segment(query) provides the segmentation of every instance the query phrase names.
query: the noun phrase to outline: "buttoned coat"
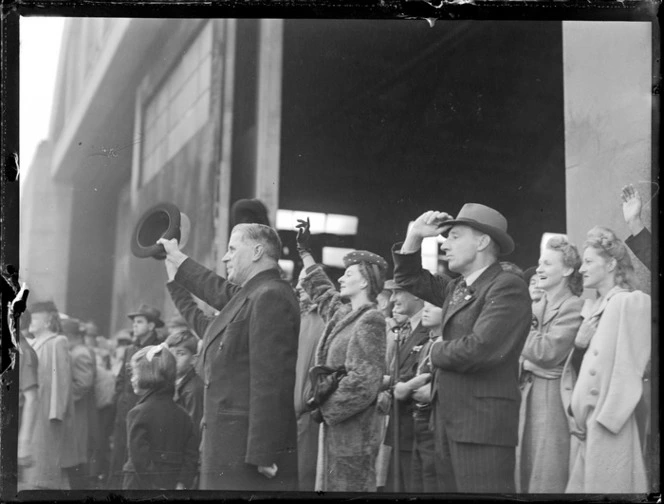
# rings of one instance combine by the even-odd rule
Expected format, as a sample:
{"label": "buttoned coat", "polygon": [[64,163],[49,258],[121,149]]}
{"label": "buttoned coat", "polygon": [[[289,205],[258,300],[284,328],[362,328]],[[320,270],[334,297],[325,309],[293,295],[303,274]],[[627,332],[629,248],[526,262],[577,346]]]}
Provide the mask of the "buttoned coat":
{"label": "buttoned coat", "polygon": [[[187,257],[179,267],[175,279],[166,285],[179,311],[196,333],[204,336],[197,362],[197,372],[204,382],[204,408],[202,426],[200,489],[255,490],[295,490],[297,486],[297,434],[293,400],[298,335],[300,322],[299,305],[291,286],[280,278],[277,268],[259,272],[242,286],[235,285]],[[191,297],[190,293],[221,312],[212,320],[201,311]],[[278,471],[276,477],[269,479],[257,472],[257,466],[268,466],[277,463]]]}
{"label": "buttoned coat", "polygon": [[77,465],[76,433],[74,423],[74,407],[71,376],[71,362],[66,335],[52,335],[35,339],[33,346],[38,358],[38,374],[39,384],[37,417],[35,423],[33,441],[33,455],[34,465],[25,469],[26,488],[43,489],[69,489],[69,483],[64,469]]}
{"label": "buttoned coat", "polygon": [[597,326],[584,355],[577,378],[571,362],[572,352],[567,359],[561,381],[561,392],[571,434],[570,475],[566,491],[572,493],[638,493],[647,491],[647,477],[634,410],[643,393],[642,377],[651,353],[651,297],[640,291],[629,291],[614,286],[594,312],[591,308],[592,300],[587,300],[582,311],[583,317]]}
{"label": "buttoned coat", "polygon": [[434,384],[432,389],[433,425],[444,425],[449,438],[457,442],[504,446],[517,446],[520,396],[518,381],[519,357],[531,326],[532,317],[531,302],[525,281],[512,273],[505,272],[497,262],[489,266],[469,288],[469,293],[453,308],[450,303],[455,286],[461,279],[453,280],[446,276],[434,275],[422,269],[420,253],[400,254],[401,244],[395,244],[393,251],[395,281],[414,295],[443,308],[442,341],[434,343],[431,348],[431,360],[434,371]]}
{"label": "buttoned coat", "polygon": [[349,303],[345,303],[319,265],[308,269],[301,285],[318,307],[319,313],[326,323],[325,330],[316,350],[316,364],[336,369],[343,365],[347,372],[339,381],[338,387],[320,407],[323,418],[321,438],[319,448],[316,489],[323,491],[376,491],[375,463],[380,443],[380,424],[382,417],[377,412],[376,401],[385,370],[385,323],[383,315],[374,305],[368,304],[354,310]]}
{"label": "buttoned coat", "polygon": [[115,389],[114,398],[116,405],[113,432],[113,447],[110,460],[109,477],[107,483],[107,488],[121,488],[123,483],[122,476],[122,469],[127,457],[127,442],[126,421],[128,413],[137,403],[138,397],[134,392],[131,383],[131,359],[138,350],[146,346],[155,345],[159,343],[156,331],[152,331],[142,342],[138,339],[127,347],[123,355],[121,366],[115,381]]}
{"label": "buttoned coat", "polygon": [[150,391],[139,399],[135,407],[130,410],[127,417],[128,458],[123,468],[124,474],[123,489],[138,490],[175,489],[178,482],[190,489],[196,473],[196,466],[198,457],[197,438],[191,418],[185,410],[174,403],[172,388],[163,388]]}
{"label": "buttoned coat", "polygon": [[[568,477],[570,435],[560,392],[560,378],[564,364],[573,346],[576,335],[582,320],[581,313],[583,301],[566,287],[551,299],[544,297],[533,305],[533,323],[522,352],[521,385],[522,397],[519,426],[519,443],[517,450],[515,477],[517,492],[538,493],[562,493],[565,489]],[[526,371],[524,366],[533,370]]]}

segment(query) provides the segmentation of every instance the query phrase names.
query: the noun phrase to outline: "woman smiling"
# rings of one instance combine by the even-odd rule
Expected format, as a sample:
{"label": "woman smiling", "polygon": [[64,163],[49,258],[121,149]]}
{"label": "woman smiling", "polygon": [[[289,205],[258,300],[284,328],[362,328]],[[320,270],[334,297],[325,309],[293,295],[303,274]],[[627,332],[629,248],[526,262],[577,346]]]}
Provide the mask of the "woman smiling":
{"label": "woman smiling", "polygon": [[635,409],[642,395],[643,388],[642,377],[651,352],[651,297],[635,289],[634,272],[626,246],[611,230],[596,226],[587,234],[581,271],[585,288],[596,289],[597,295],[594,300],[587,300],[582,310],[583,322],[574,341],[574,348],[565,365],[561,390],[571,432],[570,475],[566,493],[634,493],[647,491],[647,479],[635,413]]}
{"label": "woman smiling", "polygon": [[567,422],[560,394],[560,379],[564,363],[572,348],[575,336],[582,321],[580,313],[583,304],[579,297],[583,290],[579,269],[581,261],[577,248],[562,237],[552,237],[542,252],[534,277],[543,296],[533,304],[533,324],[521,354],[520,384],[522,392],[520,415],[519,444],[517,448],[516,483],[518,493],[559,493],[564,491],[568,477],[568,463],[570,439]]}

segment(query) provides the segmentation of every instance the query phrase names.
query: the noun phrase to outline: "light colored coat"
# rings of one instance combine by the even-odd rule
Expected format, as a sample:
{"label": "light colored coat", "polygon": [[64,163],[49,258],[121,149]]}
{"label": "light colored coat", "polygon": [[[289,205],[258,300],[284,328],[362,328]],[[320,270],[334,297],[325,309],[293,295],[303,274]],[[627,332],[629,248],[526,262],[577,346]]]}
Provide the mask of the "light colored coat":
{"label": "light colored coat", "polygon": [[564,404],[572,434],[570,460],[570,478],[566,489],[567,493],[638,493],[647,491],[647,478],[634,410],[642,395],[643,388],[642,377],[651,353],[651,297],[640,291],[630,292],[615,286],[595,311],[591,311],[592,301],[587,301],[582,312],[584,319],[595,319],[597,325],[582,362],[576,382],[572,387],[575,378],[570,356],[566,362],[561,383]]}
{"label": "light colored coat", "polygon": [[582,320],[581,316],[582,300],[565,289],[550,299],[544,298],[533,306],[533,325],[521,354],[521,380],[522,400],[521,404],[515,476],[517,492],[532,493],[564,493],[568,478],[570,434],[560,392],[560,378],[565,360],[573,348],[574,340]]}
{"label": "light colored coat", "polygon": [[77,464],[83,464],[88,462],[89,438],[91,430],[97,427],[90,424],[91,414],[90,409],[95,408],[94,383],[96,368],[96,364],[90,351],[84,344],[75,345],[70,351],[72,380],[72,392],[74,403],[74,413],[77,443],[76,442]]}
{"label": "light colored coat", "polygon": [[382,432],[380,424],[385,418],[377,412],[376,401],[385,371],[385,321],[381,312],[370,304],[352,311],[351,306],[342,302],[340,296],[321,268],[317,266],[308,272],[302,283],[303,287],[318,306],[320,314],[327,324],[316,351],[316,364],[337,368],[344,364],[347,373],[340,381],[337,389],[320,408],[324,421],[321,425],[316,490],[327,491],[376,491],[375,463]]}
{"label": "light colored coat", "polygon": [[34,340],[33,346],[38,358],[38,374],[39,380],[38,409],[33,442],[34,465],[26,469],[25,478],[30,489],[69,489],[69,481],[64,469],[77,464],[76,438],[74,430],[74,413],[73,396],[71,392],[71,368],[68,341],[65,336],[55,334]]}

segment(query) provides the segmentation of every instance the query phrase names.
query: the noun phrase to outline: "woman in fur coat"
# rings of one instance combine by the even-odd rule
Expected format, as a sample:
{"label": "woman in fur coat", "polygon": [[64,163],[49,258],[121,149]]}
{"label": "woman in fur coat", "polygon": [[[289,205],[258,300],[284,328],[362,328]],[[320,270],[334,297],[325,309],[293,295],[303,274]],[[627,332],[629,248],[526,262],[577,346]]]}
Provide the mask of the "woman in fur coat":
{"label": "woman in fur coat", "polygon": [[561,390],[571,433],[569,478],[566,493],[643,493],[648,489],[646,472],[635,411],[643,392],[643,376],[651,351],[651,300],[647,294],[634,289],[634,272],[626,246],[613,232],[605,228],[596,227],[588,233],[581,270],[585,287],[597,290],[596,299],[586,301],[581,313],[583,320],[574,342],[574,348],[566,362],[561,381]]}
{"label": "woman in fur coat", "polygon": [[338,383],[338,388],[319,406],[322,418],[316,479],[316,491],[376,491],[375,462],[380,442],[380,417],[376,408],[376,401],[385,370],[385,319],[374,303],[383,287],[387,265],[386,261],[378,255],[365,251],[351,252],[344,257],[345,273],[339,280],[340,290],[336,290],[320,265],[316,265],[308,247],[309,230],[308,223],[301,221],[297,246],[307,272],[301,285],[316,304],[326,326],[316,350],[316,365],[324,365],[334,369],[344,366],[346,371]]}

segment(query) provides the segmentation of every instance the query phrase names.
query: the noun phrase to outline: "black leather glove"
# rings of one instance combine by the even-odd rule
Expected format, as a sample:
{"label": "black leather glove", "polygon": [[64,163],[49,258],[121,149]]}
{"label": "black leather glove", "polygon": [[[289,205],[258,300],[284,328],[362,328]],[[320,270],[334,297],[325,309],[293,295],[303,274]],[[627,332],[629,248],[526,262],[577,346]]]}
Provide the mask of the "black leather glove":
{"label": "black leather glove", "polygon": [[296,227],[298,229],[298,233],[296,239],[298,252],[302,255],[305,253],[311,254],[310,241],[311,236],[310,229],[310,222],[308,216],[306,221],[298,219],[298,223]]}

